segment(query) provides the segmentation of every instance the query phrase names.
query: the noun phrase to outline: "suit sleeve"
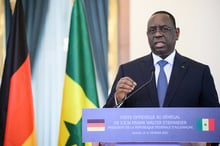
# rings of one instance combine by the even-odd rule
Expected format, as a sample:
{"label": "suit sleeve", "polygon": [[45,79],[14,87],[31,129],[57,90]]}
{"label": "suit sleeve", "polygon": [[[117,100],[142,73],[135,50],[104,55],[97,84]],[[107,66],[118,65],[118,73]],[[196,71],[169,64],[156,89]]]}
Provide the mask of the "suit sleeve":
{"label": "suit sleeve", "polygon": [[114,96],[116,91],[116,86],[118,82],[120,79],[121,78],[123,77],[123,71],[122,66],[120,66],[117,74],[112,86],[111,91],[109,95],[105,105],[102,107],[106,108],[110,108],[115,106],[115,100]]}
{"label": "suit sleeve", "polygon": [[219,104],[217,92],[215,87],[214,80],[211,74],[210,70],[208,66],[207,65],[204,71],[203,79],[202,92],[202,96],[200,105],[203,107],[219,107]]}

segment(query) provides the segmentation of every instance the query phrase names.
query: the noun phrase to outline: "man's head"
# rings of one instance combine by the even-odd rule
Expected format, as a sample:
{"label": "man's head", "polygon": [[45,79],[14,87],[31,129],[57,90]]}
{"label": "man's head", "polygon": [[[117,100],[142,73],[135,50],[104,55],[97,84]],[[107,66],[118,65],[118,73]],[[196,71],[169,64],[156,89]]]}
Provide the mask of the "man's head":
{"label": "man's head", "polygon": [[179,28],[176,28],[176,24],[175,19],[171,13],[164,11],[157,11],[151,16],[148,22],[147,33],[149,44],[153,53],[154,53],[162,58],[166,58],[170,53],[172,53],[175,48],[176,39],[177,41],[180,33]]}

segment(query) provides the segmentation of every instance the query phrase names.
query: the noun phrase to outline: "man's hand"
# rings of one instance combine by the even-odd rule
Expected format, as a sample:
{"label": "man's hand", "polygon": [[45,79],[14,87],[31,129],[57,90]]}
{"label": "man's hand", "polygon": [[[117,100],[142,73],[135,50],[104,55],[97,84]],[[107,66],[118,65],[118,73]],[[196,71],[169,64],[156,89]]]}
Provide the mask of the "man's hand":
{"label": "man's hand", "polygon": [[120,79],[117,84],[116,88],[116,92],[115,96],[116,94],[117,103],[120,103],[124,97],[134,89],[136,85],[136,82],[134,81],[129,77],[124,77]]}

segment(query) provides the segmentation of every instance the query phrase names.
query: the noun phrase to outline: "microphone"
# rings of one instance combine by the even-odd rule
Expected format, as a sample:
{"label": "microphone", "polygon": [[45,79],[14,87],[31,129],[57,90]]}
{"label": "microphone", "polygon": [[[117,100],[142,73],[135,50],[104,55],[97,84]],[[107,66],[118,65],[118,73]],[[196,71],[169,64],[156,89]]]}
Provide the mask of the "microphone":
{"label": "microphone", "polygon": [[138,92],[146,86],[152,81],[155,69],[153,66],[151,69],[151,75],[149,80],[143,84],[136,90],[135,89],[132,93],[131,91],[131,95],[130,93],[129,95],[124,97],[120,103],[114,106],[114,108],[120,108],[127,99],[128,99]]}

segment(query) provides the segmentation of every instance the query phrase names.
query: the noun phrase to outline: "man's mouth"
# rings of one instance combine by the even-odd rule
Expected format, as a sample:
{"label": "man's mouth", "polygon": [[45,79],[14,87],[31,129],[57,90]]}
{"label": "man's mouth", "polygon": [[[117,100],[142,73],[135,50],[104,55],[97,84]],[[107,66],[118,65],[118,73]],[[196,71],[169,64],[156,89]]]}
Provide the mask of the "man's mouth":
{"label": "man's mouth", "polygon": [[156,48],[161,48],[165,46],[165,43],[163,42],[157,42],[154,44]]}

